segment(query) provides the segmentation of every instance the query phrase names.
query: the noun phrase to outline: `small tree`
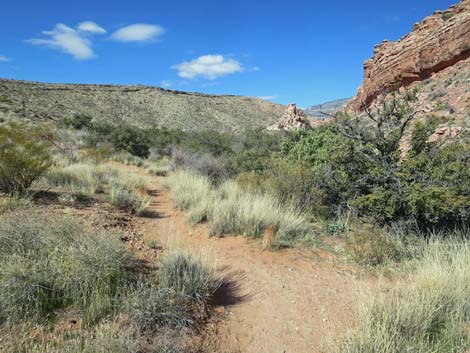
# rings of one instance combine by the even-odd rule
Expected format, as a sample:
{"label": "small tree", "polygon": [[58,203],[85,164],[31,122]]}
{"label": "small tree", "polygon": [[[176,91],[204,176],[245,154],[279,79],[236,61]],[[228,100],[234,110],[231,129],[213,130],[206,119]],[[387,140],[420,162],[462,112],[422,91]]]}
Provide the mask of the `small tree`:
{"label": "small tree", "polygon": [[53,136],[42,127],[33,127],[23,124],[11,123],[9,124],[0,126],[0,192],[11,194],[23,193],[51,166],[51,157],[49,151],[49,145]]}

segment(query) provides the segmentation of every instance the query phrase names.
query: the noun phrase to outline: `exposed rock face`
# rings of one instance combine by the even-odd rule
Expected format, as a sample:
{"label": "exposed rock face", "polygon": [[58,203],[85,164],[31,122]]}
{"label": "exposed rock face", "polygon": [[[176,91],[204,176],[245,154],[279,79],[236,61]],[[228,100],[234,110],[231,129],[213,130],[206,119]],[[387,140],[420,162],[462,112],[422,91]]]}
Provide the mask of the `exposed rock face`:
{"label": "exposed rock face", "polygon": [[304,113],[301,109],[297,108],[296,104],[292,103],[288,105],[288,106],[285,112],[280,119],[278,123],[268,128],[270,130],[278,130],[291,131],[295,130],[304,129],[310,127],[310,124],[306,117]]}
{"label": "exposed rock face", "polygon": [[364,80],[354,101],[350,104],[350,108],[361,110],[362,105],[370,105],[382,91],[392,88],[398,83],[408,85],[416,81],[422,81],[460,61],[470,58],[470,0],[462,0],[459,4],[452,6],[447,11],[436,11],[433,15],[426,18],[421,22],[415,24],[413,31],[396,42],[384,41],[375,47],[375,51],[373,57],[364,63]]}

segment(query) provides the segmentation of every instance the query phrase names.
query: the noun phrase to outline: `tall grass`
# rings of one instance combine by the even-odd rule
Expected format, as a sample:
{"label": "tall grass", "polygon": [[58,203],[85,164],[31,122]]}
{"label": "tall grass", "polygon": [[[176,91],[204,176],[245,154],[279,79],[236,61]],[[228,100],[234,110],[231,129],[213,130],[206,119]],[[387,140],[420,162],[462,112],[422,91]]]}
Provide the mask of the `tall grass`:
{"label": "tall grass", "polygon": [[77,192],[92,196],[98,193],[105,193],[107,201],[121,208],[128,209],[137,214],[142,213],[149,202],[151,198],[143,196],[146,188],[145,180],[136,174],[122,171],[105,164],[103,165],[98,165],[90,163],[79,163],[60,167],[56,167],[49,172],[44,179],[45,186],[54,187],[60,187],[65,188],[73,192]]}
{"label": "tall grass", "polygon": [[[39,211],[10,211],[0,217],[0,353],[33,352],[50,353],[61,352],[70,353],[181,352],[181,337],[176,330],[189,327],[207,314],[208,303],[220,284],[217,274],[206,258],[193,250],[173,247],[165,256],[158,271],[140,276],[136,275],[134,259],[117,238],[109,233],[88,234],[79,223],[68,217],[52,217]],[[72,313],[80,324],[79,330],[64,331],[62,324],[67,313]]]}
{"label": "tall grass", "polygon": [[210,225],[210,230],[213,235],[232,234],[242,234],[254,237],[261,237],[268,226],[276,226],[277,231],[276,240],[277,245],[285,245],[308,238],[311,234],[311,228],[308,222],[301,214],[292,207],[282,205],[274,198],[268,195],[243,190],[236,182],[228,181],[216,188],[212,187],[207,177],[200,176],[187,171],[177,171],[170,176],[164,185],[171,190],[172,197],[179,208],[188,209],[188,218],[193,224],[207,220]]}
{"label": "tall grass", "polygon": [[73,305],[81,310],[86,321],[92,322],[113,310],[115,297],[122,287],[126,285],[131,278],[129,270],[131,266],[131,258],[122,245],[110,234],[99,234],[91,236],[81,229],[80,225],[66,217],[51,217],[41,213],[24,211],[0,216],[0,319],[12,322],[34,319],[46,319],[52,316],[60,309]]}
{"label": "tall grass", "polygon": [[364,297],[358,320],[358,327],[346,340],[345,344],[334,351],[345,353],[398,353],[407,352],[412,353],[444,352],[449,353],[466,352],[470,346],[470,245],[468,240],[455,239],[453,240],[433,240],[425,250],[422,257],[414,261],[414,270],[411,276],[402,278],[391,292],[377,295],[368,295]]}
{"label": "tall grass", "polygon": [[0,349],[0,353],[114,353],[134,353],[138,352],[155,353],[178,353],[182,352],[181,338],[179,337],[178,333],[171,330],[163,330],[156,335],[149,337],[142,338],[130,327],[120,325],[116,322],[109,322],[100,324],[93,328],[76,332],[61,331],[51,334],[50,329],[36,325],[24,325],[18,328],[11,329],[7,329],[1,340]]}

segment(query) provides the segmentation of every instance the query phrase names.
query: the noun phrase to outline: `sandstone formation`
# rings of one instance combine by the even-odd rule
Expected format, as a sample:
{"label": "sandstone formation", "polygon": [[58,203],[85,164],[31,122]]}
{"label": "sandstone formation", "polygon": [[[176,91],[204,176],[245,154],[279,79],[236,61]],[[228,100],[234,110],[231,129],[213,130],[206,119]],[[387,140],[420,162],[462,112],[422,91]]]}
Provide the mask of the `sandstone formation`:
{"label": "sandstone formation", "polygon": [[399,84],[408,85],[417,81],[422,81],[443,70],[459,62],[470,58],[470,0],[462,0],[459,4],[452,6],[447,11],[436,11],[433,15],[426,18],[421,22],[415,24],[412,32],[395,42],[385,40],[380,44],[376,46],[373,57],[364,63],[364,80],[362,85],[359,89],[356,97],[349,107],[360,111],[364,104],[369,105],[384,90],[388,90]]}
{"label": "sandstone formation", "polygon": [[304,129],[310,127],[310,124],[305,115],[303,111],[297,107],[295,103],[290,103],[286,110],[280,119],[278,123],[268,128],[270,130],[276,130],[291,131],[295,130]]}

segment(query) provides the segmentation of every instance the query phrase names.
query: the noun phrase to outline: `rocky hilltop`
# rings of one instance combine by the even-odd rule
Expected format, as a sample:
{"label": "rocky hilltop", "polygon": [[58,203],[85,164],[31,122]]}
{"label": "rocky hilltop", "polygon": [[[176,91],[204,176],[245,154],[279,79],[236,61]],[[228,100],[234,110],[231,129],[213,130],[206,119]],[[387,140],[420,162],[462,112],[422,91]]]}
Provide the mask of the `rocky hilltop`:
{"label": "rocky hilltop", "polygon": [[[380,44],[376,46],[373,57],[364,63],[364,81],[350,107],[359,110],[365,104],[370,105],[382,91],[389,89],[400,83],[407,86],[415,82],[421,82],[431,78],[435,75],[463,61],[468,63],[470,56],[470,0],[462,0],[459,4],[455,5],[444,11],[437,11],[419,23],[415,24],[412,32],[395,42],[385,40]],[[460,64],[460,72],[468,69],[468,64]]]}
{"label": "rocky hilltop", "polygon": [[142,127],[159,126],[189,130],[215,129],[219,131],[235,132],[250,128],[264,128],[275,123],[285,110],[284,106],[256,98],[224,95],[213,95],[167,90],[155,87],[143,86],[96,85],[74,84],[52,84],[0,79],[0,120],[23,118],[38,120],[58,120],[78,114],[88,115],[99,121],[107,121],[117,124],[129,124]]}

